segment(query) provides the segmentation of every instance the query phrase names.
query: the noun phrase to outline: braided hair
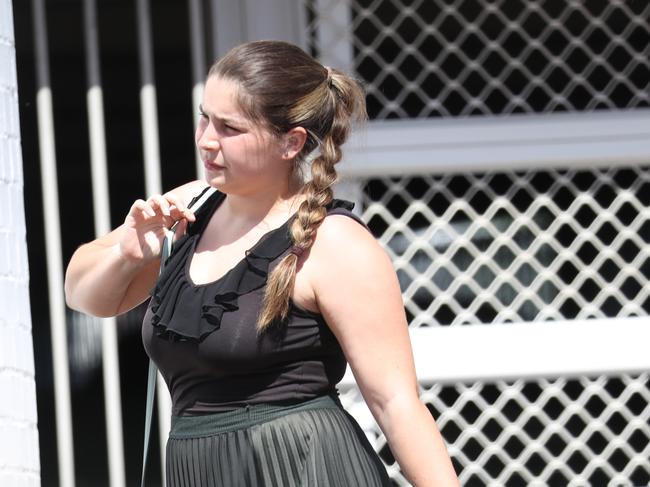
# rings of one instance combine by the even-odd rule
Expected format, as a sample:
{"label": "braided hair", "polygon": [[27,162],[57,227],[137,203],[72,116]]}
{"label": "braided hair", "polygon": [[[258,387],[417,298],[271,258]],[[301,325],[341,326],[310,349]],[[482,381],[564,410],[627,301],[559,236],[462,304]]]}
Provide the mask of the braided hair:
{"label": "braided hair", "polygon": [[272,323],[286,319],[294,286],[299,254],[311,247],[318,227],[327,214],[326,206],[333,200],[332,186],[338,178],[335,166],[342,158],[341,146],[349,136],[352,123],[366,119],[365,97],[362,87],[358,82],[341,71],[324,66],[295,45],[280,41],[257,41],[235,47],[212,66],[208,74],[237,82],[240,87],[237,94],[239,106],[249,118],[279,136],[296,127],[303,127],[308,135],[303,148],[294,160],[293,171],[299,171],[308,163],[311,169],[311,177],[302,189],[304,198],[290,227],[290,233],[294,251],[287,254],[269,275],[261,312],[258,318],[258,330],[263,330]]}

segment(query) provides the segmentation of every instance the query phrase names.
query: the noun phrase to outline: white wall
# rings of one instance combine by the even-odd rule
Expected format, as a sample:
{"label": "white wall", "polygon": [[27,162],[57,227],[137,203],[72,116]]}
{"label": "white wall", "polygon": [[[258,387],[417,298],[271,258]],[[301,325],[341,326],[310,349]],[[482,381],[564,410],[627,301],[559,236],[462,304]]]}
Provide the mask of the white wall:
{"label": "white wall", "polygon": [[23,487],[40,485],[40,471],[33,353],[28,283],[29,279],[23,198],[23,182],[14,37],[11,0],[0,0],[0,311],[0,487]]}

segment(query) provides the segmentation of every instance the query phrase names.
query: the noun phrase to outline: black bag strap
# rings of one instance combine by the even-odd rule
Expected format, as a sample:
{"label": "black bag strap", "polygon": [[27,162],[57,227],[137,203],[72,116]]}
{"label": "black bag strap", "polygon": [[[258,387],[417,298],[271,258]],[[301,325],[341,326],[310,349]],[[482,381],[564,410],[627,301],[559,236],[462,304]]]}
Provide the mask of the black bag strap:
{"label": "black bag strap", "polygon": [[[145,416],[144,435],[141,487],[144,487],[145,483],[147,462],[150,442],[153,413],[153,408],[155,400],[155,395],[157,372],[157,367],[151,358],[149,361],[146,406]],[[161,250],[160,273],[163,271],[172,250],[175,229],[175,225],[166,234]],[[208,187],[198,196],[193,199],[187,207],[195,212],[217,189]]]}

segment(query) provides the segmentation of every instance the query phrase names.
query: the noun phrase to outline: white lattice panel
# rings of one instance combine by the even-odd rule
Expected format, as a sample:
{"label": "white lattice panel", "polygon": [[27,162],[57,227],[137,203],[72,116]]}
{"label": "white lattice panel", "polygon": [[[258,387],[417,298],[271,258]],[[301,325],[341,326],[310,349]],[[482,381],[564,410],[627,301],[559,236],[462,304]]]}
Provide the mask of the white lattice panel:
{"label": "white lattice panel", "polygon": [[[422,387],[421,396],[436,417],[463,486],[640,486],[650,484],[650,381],[647,373],[639,376],[603,377],[592,378],[482,383]],[[387,466],[396,485],[408,486],[386,444],[386,440],[360,405],[357,390],[350,390],[343,397],[343,402],[360,420]]]}
{"label": "white lattice panel", "polygon": [[[559,170],[368,179],[364,187],[364,218],[392,258],[400,279],[411,327],[475,325],[509,322],[648,316],[650,312],[650,198],[650,168],[637,167],[602,170]],[[520,486],[647,485],[650,481],[650,381],[647,374],[585,378],[477,382],[469,384],[422,384],[421,397],[436,417],[464,486]],[[389,468],[396,485],[407,485],[381,434],[355,388],[345,388],[342,401],[358,419]],[[554,350],[550,346],[547,354],[552,361]],[[460,352],[457,360],[471,360]]]}
{"label": "white lattice panel", "polygon": [[[350,39],[354,69],[367,84],[369,113],[375,119],[573,111],[646,107],[650,105],[650,3],[641,1],[512,0],[496,2],[485,0],[356,0],[305,0],[310,16],[309,32],[312,51],[327,58],[332,45],[318,43],[322,31],[340,33],[329,38]],[[350,10],[350,25],[340,25],[340,17],[332,17],[331,12],[341,9],[343,4]]]}
{"label": "white lattice panel", "polygon": [[402,287],[411,326],[469,324],[637,316],[650,314],[650,209],[650,171],[646,168],[620,168],[608,170],[559,170],[374,179],[367,184],[364,217],[393,259]]}

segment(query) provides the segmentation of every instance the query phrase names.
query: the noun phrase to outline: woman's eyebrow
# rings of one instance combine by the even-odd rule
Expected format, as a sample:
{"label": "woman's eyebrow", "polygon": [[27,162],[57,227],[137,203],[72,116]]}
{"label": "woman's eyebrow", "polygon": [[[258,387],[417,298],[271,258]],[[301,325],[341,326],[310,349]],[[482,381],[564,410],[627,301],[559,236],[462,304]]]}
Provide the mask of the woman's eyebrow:
{"label": "woman's eyebrow", "polygon": [[214,118],[228,125],[232,124],[233,125],[242,126],[246,125],[245,121],[242,119],[225,116],[221,116],[205,111],[203,105],[199,103],[199,112]]}

